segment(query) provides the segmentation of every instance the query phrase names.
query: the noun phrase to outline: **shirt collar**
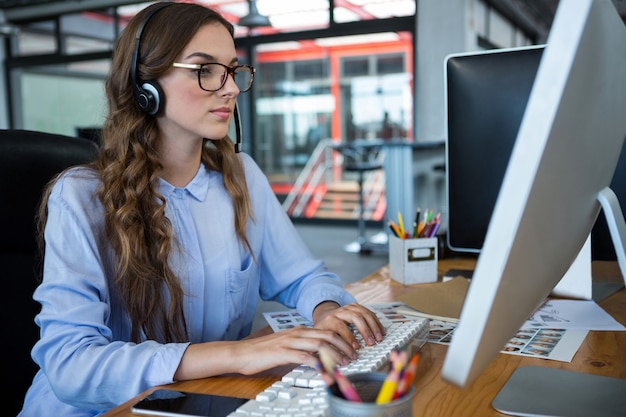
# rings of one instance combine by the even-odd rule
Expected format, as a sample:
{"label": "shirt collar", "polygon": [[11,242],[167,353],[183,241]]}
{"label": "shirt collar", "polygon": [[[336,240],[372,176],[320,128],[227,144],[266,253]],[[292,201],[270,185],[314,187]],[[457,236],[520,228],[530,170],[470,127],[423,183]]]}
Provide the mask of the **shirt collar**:
{"label": "shirt collar", "polygon": [[164,196],[165,198],[169,198],[178,190],[183,190],[190,194],[194,198],[199,201],[204,201],[206,198],[208,193],[210,176],[209,172],[202,163],[200,165],[198,171],[192,180],[184,187],[175,187],[160,177],[159,180],[160,191]]}

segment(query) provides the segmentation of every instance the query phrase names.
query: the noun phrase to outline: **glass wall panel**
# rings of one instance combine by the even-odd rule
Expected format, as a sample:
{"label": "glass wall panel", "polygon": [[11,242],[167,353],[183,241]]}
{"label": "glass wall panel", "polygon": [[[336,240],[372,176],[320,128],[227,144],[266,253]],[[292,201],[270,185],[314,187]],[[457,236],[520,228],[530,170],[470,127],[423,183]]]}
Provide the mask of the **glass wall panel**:
{"label": "glass wall panel", "polygon": [[21,111],[24,129],[64,134],[72,136],[77,135],[77,129],[91,127],[100,127],[104,119],[106,108],[102,79],[69,77],[60,74],[28,72],[24,71],[21,76],[22,107]]}
{"label": "glass wall panel", "polygon": [[259,159],[266,174],[292,179],[298,175],[300,168],[305,165],[311,153],[320,140],[330,138],[330,117],[336,107],[330,89],[330,61],[323,50],[317,59],[290,59],[286,61],[273,61],[273,53],[258,53],[257,60],[259,82],[255,84],[256,106],[256,121],[255,138]]}
{"label": "glass wall panel", "polygon": [[39,54],[54,53],[57,51],[55,39],[48,33],[21,32],[17,38],[16,50],[13,51],[15,56],[23,56]]}
{"label": "glass wall panel", "polygon": [[284,49],[272,44],[262,44],[257,48],[256,63],[258,70],[254,89],[256,114],[254,136],[257,153],[256,158],[273,183],[294,182],[318,146],[348,142],[357,139],[386,139],[399,138],[412,140],[413,122],[413,75],[412,34],[403,32],[363,36],[351,36],[321,39],[297,43],[297,49],[291,42],[289,48]]}
{"label": "glass wall panel", "polygon": [[113,17],[102,13],[84,12],[82,13],[65,15],[58,19],[27,24],[21,28],[17,43],[17,48],[13,52],[15,56],[25,56],[56,53],[77,54],[85,52],[101,51],[111,49],[115,36],[115,27]]}

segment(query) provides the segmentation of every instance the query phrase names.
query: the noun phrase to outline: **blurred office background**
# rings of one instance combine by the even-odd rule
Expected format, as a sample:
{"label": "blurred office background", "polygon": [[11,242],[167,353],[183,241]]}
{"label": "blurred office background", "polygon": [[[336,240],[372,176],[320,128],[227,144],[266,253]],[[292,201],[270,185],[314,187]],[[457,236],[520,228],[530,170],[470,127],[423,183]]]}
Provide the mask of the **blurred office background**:
{"label": "blurred office background", "polygon": [[[543,0],[534,2],[471,0],[422,1],[410,0],[325,0],[289,2],[278,0],[198,0],[193,2],[215,8],[236,25],[236,43],[241,62],[255,65],[258,70],[253,90],[239,98],[244,126],[244,150],[253,156],[267,175],[280,199],[300,202],[286,208],[294,219],[321,219],[354,223],[358,217],[356,173],[343,170],[343,156],[337,151],[329,152],[333,145],[354,141],[399,140],[410,142],[443,142],[444,134],[442,61],[447,53],[539,43],[545,40],[556,2]],[[0,91],[0,128],[18,128],[89,137],[96,136],[106,111],[103,87],[114,41],[129,19],[149,3],[124,0],[57,1],[51,0],[1,0],[0,5],[0,53],[3,75]],[[366,218],[370,226],[385,219],[385,170],[373,170],[365,174]],[[433,152],[415,152],[431,166],[443,164],[443,148]],[[444,212],[443,199],[421,204]],[[251,11],[268,19],[264,22],[248,15]],[[249,23],[236,24],[247,15]],[[421,182],[427,185],[430,179],[422,176]],[[443,186],[435,177],[434,186]]]}
{"label": "blurred office background", "polygon": [[[286,2],[282,0],[184,0],[217,9],[236,26],[236,41],[240,62],[254,65],[258,70],[253,89],[238,99],[242,114],[244,151],[251,154],[266,174],[280,200],[296,225],[343,230],[345,235],[334,240],[338,246],[328,264],[346,268],[345,275],[376,258],[371,267],[385,263],[385,257],[372,253],[368,262],[360,255],[345,255],[346,245],[361,236],[357,227],[359,219],[366,225],[368,237],[386,235],[386,217],[395,218],[397,211],[420,207],[442,212],[444,223],[439,233],[445,233],[445,120],[443,62],[448,54],[462,52],[540,44],[546,40],[558,0],[318,0]],[[133,14],[150,3],[125,0],[0,0],[0,53],[2,77],[0,81],[0,129],[24,129],[86,137],[96,141],[107,108],[103,88],[115,40]],[[341,146],[353,144],[375,150],[380,165],[362,172],[362,204],[359,199],[359,171],[348,169]],[[327,241],[323,235],[307,236],[310,244]],[[613,0],[621,12],[626,0]],[[402,144],[399,156],[395,147],[384,144]]]}

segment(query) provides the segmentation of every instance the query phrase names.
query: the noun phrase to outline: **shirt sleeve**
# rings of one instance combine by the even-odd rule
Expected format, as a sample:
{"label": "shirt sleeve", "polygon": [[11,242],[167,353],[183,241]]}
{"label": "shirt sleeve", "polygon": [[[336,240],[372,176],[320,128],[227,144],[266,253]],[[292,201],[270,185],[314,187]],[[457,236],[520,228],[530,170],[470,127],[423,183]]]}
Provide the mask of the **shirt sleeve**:
{"label": "shirt sleeve", "polygon": [[341,305],[357,302],[353,296],[345,290],[339,277],[328,270],[322,261],[313,257],[310,251],[299,235],[285,211],[272,190],[266,177],[249,156],[242,154],[246,167],[246,174],[255,212],[254,223],[263,225],[262,241],[259,259],[261,271],[260,287],[261,299],[279,302],[289,308],[296,308],[303,317],[311,321],[313,309],[323,301],[334,301]]}
{"label": "shirt sleeve", "polygon": [[34,360],[41,368],[58,399],[77,407],[91,409],[109,409],[152,386],[172,382],[174,373],[187,346],[185,343],[163,344],[151,341],[136,344],[129,341],[130,332],[126,316],[121,311],[119,300],[106,284],[106,254],[102,250],[103,233],[101,209],[94,196],[95,182],[75,173],[60,180],[51,194],[48,205],[48,219],[45,231],[46,242],[43,280],[33,296],[43,306],[35,320],[41,329],[41,337],[32,351]]}

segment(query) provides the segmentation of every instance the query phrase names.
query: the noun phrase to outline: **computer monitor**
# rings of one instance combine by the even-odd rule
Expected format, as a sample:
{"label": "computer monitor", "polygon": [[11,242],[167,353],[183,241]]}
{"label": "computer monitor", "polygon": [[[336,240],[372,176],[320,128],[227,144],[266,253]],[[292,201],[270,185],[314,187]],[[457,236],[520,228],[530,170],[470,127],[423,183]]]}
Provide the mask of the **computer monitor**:
{"label": "computer monitor", "polygon": [[447,245],[452,251],[479,253],[482,247],[495,203],[532,87],[544,46],[525,47],[452,54],[445,59],[444,69],[447,130],[446,135],[446,191],[448,211]]}
{"label": "computer monitor", "polygon": [[[447,247],[454,252],[478,254],[482,248],[495,203],[521,122],[535,77],[544,45],[531,46],[452,54],[447,57],[444,64],[446,124],[446,191],[448,212]],[[591,252],[593,260],[615,260],[616,256],[605,219],[600,215],[591,232]],[[611,185],[620,202],[626,202],[626,152],[622,151]]]}
{"label": "computer monitor", "polygon": [[545,299],[573,262],[587,239],[602,207],[607,215],[607,208],[614,210],[614,215],[607,216],[611,221],[622,274],[626,270],[623,240],[617,239],[618,232],[625,232],[624,218],[609,189],[626,134],[626,28],[610,0],[561,0],[543,53],[506,170],[463,308],[442,368],[442,378],[455,386],[465,387],[471,384],[495,358],[507,342]]}

